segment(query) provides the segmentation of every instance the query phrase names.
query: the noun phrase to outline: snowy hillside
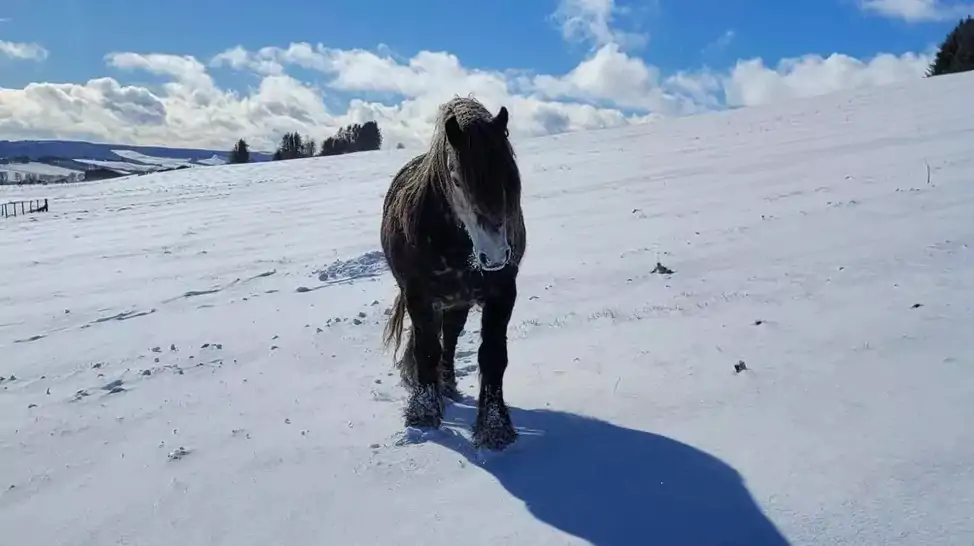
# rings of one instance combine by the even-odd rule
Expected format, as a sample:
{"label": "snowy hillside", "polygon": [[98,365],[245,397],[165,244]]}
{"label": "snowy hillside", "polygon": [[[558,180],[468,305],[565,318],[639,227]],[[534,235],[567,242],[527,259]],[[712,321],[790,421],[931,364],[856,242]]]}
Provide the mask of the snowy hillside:
{"label": "snowy hillside", "polygon": [[[203,164],[212,164],[214,155],[226,157],[229,150],[210,150],[148,146],[118,145],[80,141],[44,140],[22,140],[18,141],[0,140],[0,158],[26,156],[33,160],[48,157],[73,158],[84,158],[116,161],[123,156],[118,153],[120,150],[155,159],[174,161],[182,160]],[[270,161],[272,153],[251,150],[251,161]]]}
{"label": "snowy hillside", "polygon": [[[954,545],[974,543],[974,158],[974,112],[968,106],[974,75],[965,74],[778,105],[632,127],[516,142],[524,182],[529,241],[512,328],[506,396],[521,438],[507,453],[484,455],[469,449],[470,406],[451,405],[443,437],[420,445],[398,445],[402,391],[380,344],[381,327],[395,290],[378,249],[379,210],[390,176],[412,153],[400,151],[177,171],[112,182],[0,189],[0,198],[49,197],[52,211],[0,222],[0,525],[0,542],[21,546],[137,544],[142,545],[564,545]],[[462,390],[475,396],[478,314],[472,314],[459,349]],[[657,261],[674,270],[670,276],[652,273]]]}

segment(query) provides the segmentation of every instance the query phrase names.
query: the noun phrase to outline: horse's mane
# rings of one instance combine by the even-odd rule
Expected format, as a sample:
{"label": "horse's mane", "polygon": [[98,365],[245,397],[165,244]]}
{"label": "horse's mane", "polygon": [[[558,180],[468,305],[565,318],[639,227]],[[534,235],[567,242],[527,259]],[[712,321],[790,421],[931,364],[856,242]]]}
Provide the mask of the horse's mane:
{"label": "horse's mane", "polygon": [[[398,186],[392,189],[387,204],[389,221],[397,222],[409,244],[414,244],[418,239],[419,208],[430,190],[442,194],[448,190],[447,184],[451,184],[448,158],[452,155],[460,165],[465,179],[474,182],[472,186],[477,188],[476,180],[500,169],[508,169],[508,203],[512,206],[519,206],[521,183],[514,152],[507,138],[489,130],[487,126],[494,116],[477,100],[471,97],[455,97],[440,106],[429,148],[425,153],[415,157],[404,165],[396,175]],[[446,121],[454,117],[467,140],[468,147],[476,153],[457,154],[452,148],[446,136]]]}

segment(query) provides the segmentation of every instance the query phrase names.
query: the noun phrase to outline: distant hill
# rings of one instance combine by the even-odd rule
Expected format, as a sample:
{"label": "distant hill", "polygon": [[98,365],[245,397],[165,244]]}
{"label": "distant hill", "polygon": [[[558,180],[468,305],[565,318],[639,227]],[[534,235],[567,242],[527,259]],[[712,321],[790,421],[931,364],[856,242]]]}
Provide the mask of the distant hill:
{"label": "distant hill", "polygon": [[[123,159],[112,150],[126,150],[140,153],[149,156],[200,162],[212,159],[214,155],[226,161],[230,150],[210,150],[148,146],[136,146],[95,143],[80,141],[44,140],[30,140],[16,141],[0,140],[0,158],[21,157],[25,156],[33,160],[52,157],[72,159],[87,159],[117,161]],[[273,155],[251,151],[252,161],[269,161]]]}

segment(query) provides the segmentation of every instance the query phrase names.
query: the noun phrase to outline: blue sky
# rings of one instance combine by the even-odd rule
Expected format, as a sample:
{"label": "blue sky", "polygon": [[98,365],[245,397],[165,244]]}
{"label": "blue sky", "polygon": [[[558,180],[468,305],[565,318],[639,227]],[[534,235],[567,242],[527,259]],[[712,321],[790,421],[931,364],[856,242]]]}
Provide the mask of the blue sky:
{"label": "blue sky", "polygon": [[[192,105],[175,102],[183,92],[160,86],[175,79],[183,90],[205,84],[162,67],[160,56],[108,63],[107,54],[193,56],[222,91],[252,96],[257,85],[276,88],[274,100],[266,90],[261,101],[309,100],[304,85],[316,92],[321,104],[303,104],[298,120],[306,126],[335,125],[358,116],[394,116],[403,140],[421,139],[423,130],[411,126],[403,111],[429,118],[429,108],[420,112],[411,105],[435,94],[431,89],[400,92],[407,80],[389,86],[376,84],[332,85],[344,76],[333,67],[339,51],[367,50],[406,66],[420,51],[447,52],[458,57],[465,73],[446,77],[457,93],[482,91],[470,70],[489,71],[512,89],[522,86],[503,75],[512,70],[555,77],[542,88],[532,83],[517,96],[532,102],[533,127],[524,131],[534,135],[553,127],[577,128],[634,122],[652,114],[694,113],[698,110],[742,105],[836,90],[817,82],[839,73],[850,86],[886,82],[916,75],[924,58],[900,55],[929,55],[965,10],[946,0],[548,0],[493,0],[486,2],[447,0],[355,0],[250,2],[246,0],[5,0],[0,10],[0,54],[5,43],[8,57],[0,56],[0,96],[0,138],[16,131],[48,135],[90,134],[96,124],[104,138],[116,138],[110,123],[124,124],[132,105],[104,107],[104,120],[24,120],[29,106],[45,110],[25,88],[29,83],[77,84],[63,93],[85,101],[95,93],[139,98],[135,109],[155,100],[153,123],[176,123],[176,113]],[[252,61],[262,47],[283,49],[304,42],[325,48],[315,54],[331,68],[315,68],[277,52],[284,73],[301,81],[288,90],[269,73],[215,65],[214,56],[240,45]],[[779,60],[814,55],[820,62],[837,53],[844,57],[831,63],[805,62],[799,72],[779,68]],[[565,102],[596,105],[602,113],[594,122],[582,110],[551,112]],[[567,14],[581,19],[592,30],[568,37],[563,31]],[[280,130],[278,122],[241,129],[271,139]],[[111,77],[114,91],[88,86],[88,79]],[[863,65],[879,53],[897,56],[894,63]],[[693,82],[657,81],[682,72],[693,74]],[[655,102],[642,104],[635,95],[660,93]],[[350,104],[357,96],[374,103],[367,107]],[[47,53],[28,59],[27,46]],[[144,138],[162,138],[163,133],[146,130]],[[760,66],[740,66],[746,60],[760,60]],[[122,140],[143,139],[129,130]],[[628,77],[642,87],[625,89]],[[568,76],[589,62],[588,72]],[[253,105],[240,103],[235,106],[253,113]],[[549,124],[550,116],[568,116]]]}
{"label": "blue sky", "polygon": [[[305,0],[278,0],[273,3],[223,0],[7,0],[0,16],[11,19],[0,27],[0,40],[42,43],[52,54],[48,61],[39,66],[5,65],[0,73],[0,86],[22,86],[38,78],[50,81],[78,81],[107,74],[103,56],[111,51],[160,52],[210,57],[235,44],[251,48],[305,41],[342,49],[371,48],[384,43],[399,55],[410,56],[423,49],[449,51],[459,56],[467,66],[496,69],[519,68],[558,73],[570,70],[585,54],[585,46],[564,43],[557,23],[550,18],[558,3],[550,0],[493,0],[486,2],[443,0],[394,1],[388,0],[330,0],[322,3]],[[635,53],[667,72],[702,64],[718,67],[730,65],[738,58],[761,57],[768,61],[810,53],[827,55],[836,51],[860,58],[882,52],[920,51],[942,39],[956,21],[937,21],[914,24],[865,12],[852,0],[653,0],[617,2],[634,13],[619,23],[623,29],[642,29],[650,35],[648,45]],[[724,48],[705,48],[730,30],[734,36]]]}

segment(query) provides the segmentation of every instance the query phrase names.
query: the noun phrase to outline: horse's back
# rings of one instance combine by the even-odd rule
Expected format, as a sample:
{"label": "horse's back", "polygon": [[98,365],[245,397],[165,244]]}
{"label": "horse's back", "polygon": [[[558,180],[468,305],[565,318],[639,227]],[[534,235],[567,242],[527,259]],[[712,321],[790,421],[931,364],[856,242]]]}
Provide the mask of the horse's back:
{"label": "horse's back", "polygon": [[394,175],[392,179],[386,195],[387,203],[391,198],[395,194],[408,184],[412,182],[417,174],[420,167],[427,154],[425,152],[411,158],[400,167]]}
{"label": "horse's back", "polygon": [[410,202],[412,196],[408,194],[417,189],[417,184],[424,183],[418,178],[424,175],[420,169],[427,154],[423,153],[416,156],[407,161],[394,175],[387,190],[384,198],[381,222],[380,242],[388,264],[394,275],[398,280],[402,266],[400,261],[407,244],[410,235],[406,233],[407,227],[416,220],[409,216],[421,213]]}

